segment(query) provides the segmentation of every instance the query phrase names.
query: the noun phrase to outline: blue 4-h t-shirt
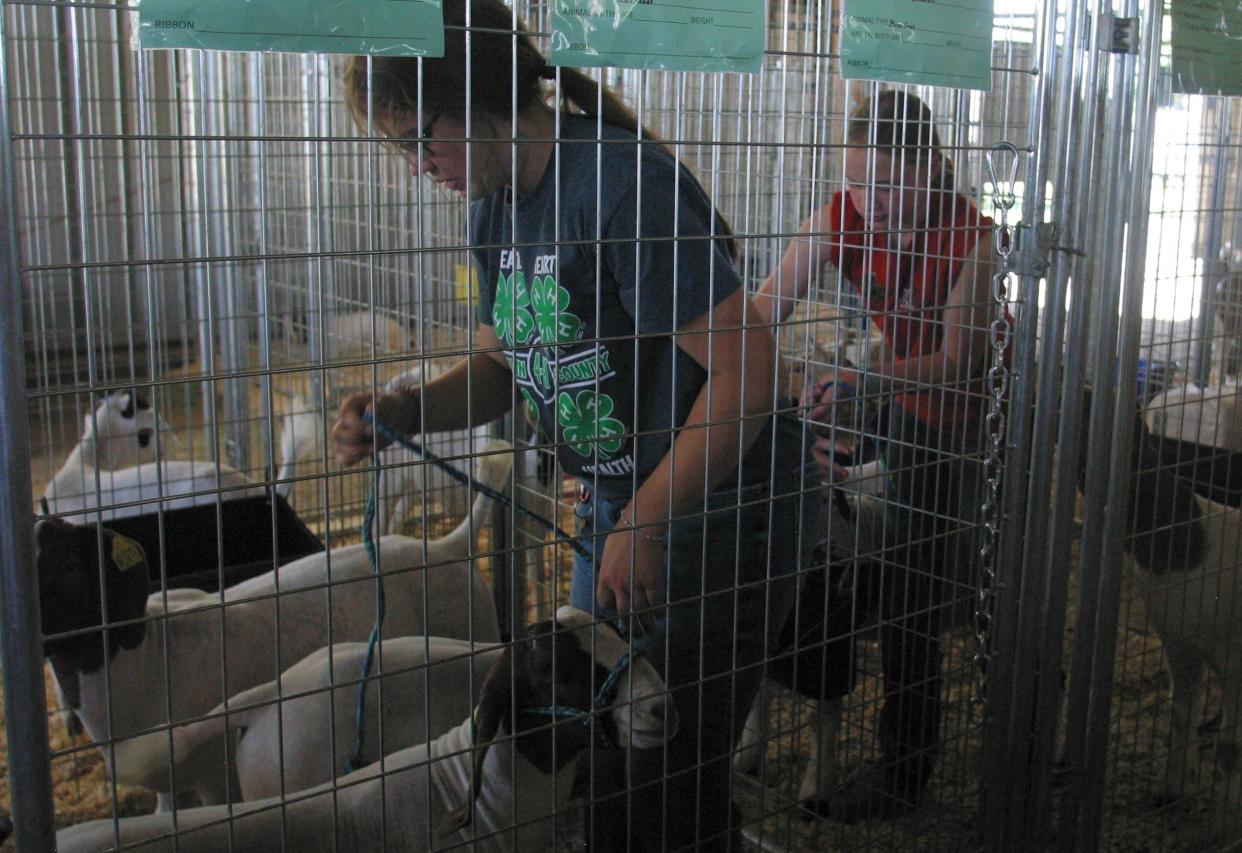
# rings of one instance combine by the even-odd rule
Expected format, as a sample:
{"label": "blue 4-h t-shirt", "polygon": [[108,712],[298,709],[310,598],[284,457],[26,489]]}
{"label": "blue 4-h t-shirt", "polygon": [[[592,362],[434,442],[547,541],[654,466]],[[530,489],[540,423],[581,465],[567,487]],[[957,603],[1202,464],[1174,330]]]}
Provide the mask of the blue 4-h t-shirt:
{"label": "blue 4-h t-shirt", "polygon": [[514,202],[504,189],[472,206],[472,242],[481,277],[478,321],[495,328],[523,398],[539,419],[547,435],[555,437],[563,470],[590,480],[598,475],[602,489],[628,491],[635,470],[640,484],[667,452],[673,431],[683,423],[707,376],[701,367],[678,349],[669,333],[717,305],[741,286],[724,238],[708,238],[723,231],[712,204],[695,178],[658,144],[638,144],[631,133],[584,117],[564,116],[559,144],[535,192]]}

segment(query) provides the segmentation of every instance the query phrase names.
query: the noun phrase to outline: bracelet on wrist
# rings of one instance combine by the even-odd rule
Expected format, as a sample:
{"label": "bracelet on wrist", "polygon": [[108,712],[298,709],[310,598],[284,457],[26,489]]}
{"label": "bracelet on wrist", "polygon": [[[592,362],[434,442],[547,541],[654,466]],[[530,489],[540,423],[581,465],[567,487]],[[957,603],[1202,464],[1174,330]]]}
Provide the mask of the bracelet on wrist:
{"label": "bracelet on wrist", "polygon": [[650,541],[659,542],[663,542],[663,536],[651,532],[645,528],[640,528],[635,522],[631,514],[627,518],[627,513],[623,511],[618,519],[622,522],[637,535]]}

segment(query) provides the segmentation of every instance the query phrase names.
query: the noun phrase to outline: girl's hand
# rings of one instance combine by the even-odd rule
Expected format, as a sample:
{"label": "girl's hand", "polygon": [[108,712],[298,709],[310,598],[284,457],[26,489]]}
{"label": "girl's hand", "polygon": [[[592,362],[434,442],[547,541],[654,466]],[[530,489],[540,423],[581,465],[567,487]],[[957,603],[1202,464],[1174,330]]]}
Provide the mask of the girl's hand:
{"label": "girl's hand", "polygon": [[848,478],[849,473],[840,463],[841,454],[849,455],[850,449],[846,444],[829,436],[817,435],[811,446],[811,452],[820,474],[824,480],[832,482],[841,482]]}
{"label": "girl's hand", "polygon": [[816,435],[829,436],[829,426],[834,408],[838,403],[854,399],[857,395],[855,390],[848,380],[847,375],[840,371],[832,371],[821,377],[816,383],[805,390],[802,396],[801,405],[806,411],[806,419],[812,422],[811,426]]}
{"label": "girl's hand", "polygon": [[419,393],[407,391],[399,395],[381,394],[375,397],[368,393],[353,395],[343,402],[331,434],[337,460],[344,466],[349,466],[366,459],[373,451],[380,450],[392,443],[386,437],[374,435],[372,428],[364,419],[364,415],[371,411],[373,401],[377,410],[376,418],[385,425],[405,435],[413,434],[419,431],[420,413]]}
{"label": "girl's hand", "polygon": [[596,598],[599,605],[623,614],[634,612],[647,627],[651,629],[654,615],[653,610],[665,605],[664,550],[663,541],[651,538],[660,527],[643,528],[643,536],[630,525],[627,513],[623,514],[617,525],[605,540],[604,551],[597,577]]}

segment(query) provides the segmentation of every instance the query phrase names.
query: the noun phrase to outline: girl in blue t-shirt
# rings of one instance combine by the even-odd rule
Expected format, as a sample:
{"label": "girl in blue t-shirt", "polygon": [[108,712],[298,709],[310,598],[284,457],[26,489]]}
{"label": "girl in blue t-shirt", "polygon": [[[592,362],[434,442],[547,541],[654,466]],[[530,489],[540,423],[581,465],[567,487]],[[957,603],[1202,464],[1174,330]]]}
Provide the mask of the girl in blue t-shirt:
{"label": "girl in blue t-shirt", "polygon": [[801,428],[793,417],[777,414],[775,343],[769,328],[760,325],[733,265],[731,233],[696,180],[612,94],[575,69],[549,67],[511,11],[496,0],[469,0],[469,29],[464,1],[445,2],[445,58],[354,58],[345,75],[346,98],[360,127],[389,137],[411,169],[471,201],[471,243],[482,281],[475,348],[454,367],[424,386],[394,395],[357,395],[343,402],[333,433],[336,454],[345,465],[360,462],[387,442],[373,437],[362,416],[373,407],[378,420],[406,434],[465,428],[489,422],[523,403],[554,442],[562,468],[580,479],[579,533],[591,559],[575,556],[571,603],[604,615],[621,614],[648,629],[641,642],[671,688],[681,724],[664,749],[592,753],[589,840],[592,850],[736,849],[737,822],[730,805],[729,754],[756,690],[769,643],[780,633],[811,538],[817,505]]}

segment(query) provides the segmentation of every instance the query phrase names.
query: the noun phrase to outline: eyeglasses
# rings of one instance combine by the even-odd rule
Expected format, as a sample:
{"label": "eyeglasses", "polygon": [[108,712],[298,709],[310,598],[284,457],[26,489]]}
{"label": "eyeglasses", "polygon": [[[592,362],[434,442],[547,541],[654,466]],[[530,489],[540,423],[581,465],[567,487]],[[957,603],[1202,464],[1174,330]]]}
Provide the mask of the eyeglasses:
{"label": "eyeglasses", "polygon": [[414,138],[390,139],[386,142],[400,153],[418,155],[421,147],[425,147],[431,137],[432,129],[442,113],[437,110],[420,130]]}

